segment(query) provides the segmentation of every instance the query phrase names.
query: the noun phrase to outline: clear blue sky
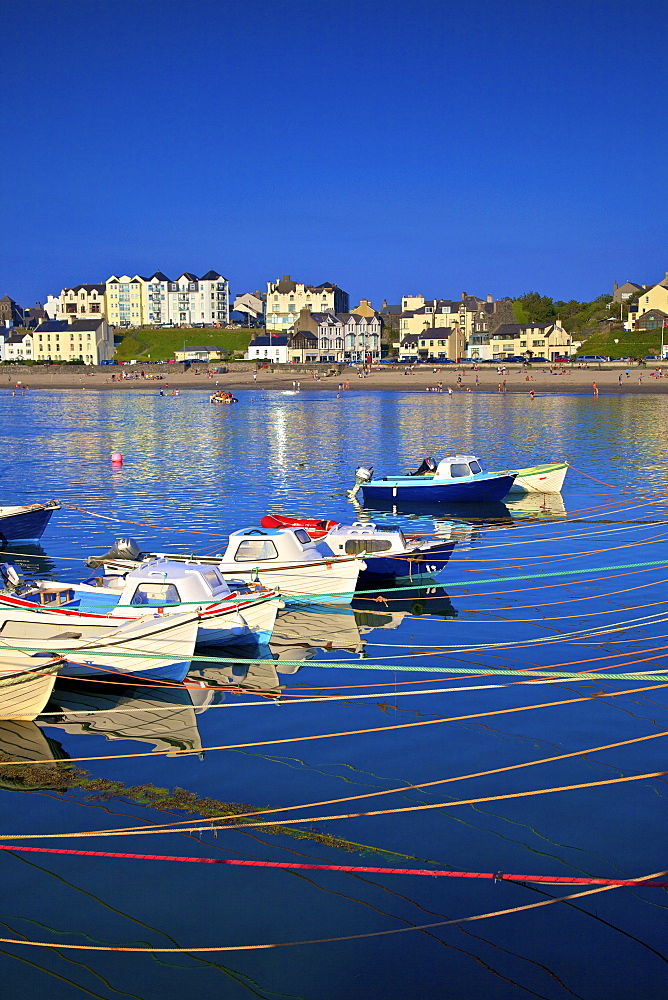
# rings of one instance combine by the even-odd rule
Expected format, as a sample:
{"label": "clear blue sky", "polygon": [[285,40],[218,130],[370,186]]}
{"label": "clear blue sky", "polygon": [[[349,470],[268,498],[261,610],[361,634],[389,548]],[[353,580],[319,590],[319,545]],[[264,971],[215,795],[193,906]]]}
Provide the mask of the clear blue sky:
{"label": "clear blue sky", "polygon": [[0,291],[27,305],[73,283],[103,281],[112,273],[219,269],[229,278],[233,293],[261,287],[285,272],[305,282],[336,281],[357,302],[360,296],[396,302],[405,293],[458,298],[462,292],[501,297],[533,290],[558,298],[588,299],[610,290],[613,281],[658,282],[668,268],[666,6],[661,0],[502,0],[196,0],[186,3],[169,0],[2,0],[0,209]]}

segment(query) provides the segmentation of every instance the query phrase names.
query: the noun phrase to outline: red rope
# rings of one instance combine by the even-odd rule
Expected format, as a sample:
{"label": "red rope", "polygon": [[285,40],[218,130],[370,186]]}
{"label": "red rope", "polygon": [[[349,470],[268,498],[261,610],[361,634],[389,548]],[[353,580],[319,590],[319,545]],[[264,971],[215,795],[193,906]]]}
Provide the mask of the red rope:
{"label": "red rope", "polygon": [[280,869],[301,869],[344,872],[484,879],[497,881],[530,882],[576,885],[633,886],[650,886],[668,888],[668,882],[633,880],[635,879],[611,879],[562,876],[517,875],[500,872],[494,873],[359,866],[345,866],[333,865],[209,858],[90,851],[67,849],[55,849],[4,845],[0,844],[0,850],[45,853],[68,855],[162,861],[171,861]]}

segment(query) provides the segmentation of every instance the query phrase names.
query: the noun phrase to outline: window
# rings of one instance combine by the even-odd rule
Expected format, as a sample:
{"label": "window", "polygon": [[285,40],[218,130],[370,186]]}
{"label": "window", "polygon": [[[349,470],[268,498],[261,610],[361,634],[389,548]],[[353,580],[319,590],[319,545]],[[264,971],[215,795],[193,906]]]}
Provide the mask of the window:
{"label": "window", "polygon": [[349,555],[386,551],[391,549],[392,545],[391,541],[387,540],[370,539],[358,539],[345,541],[345,553]]}
{"label": "window", "polygon": [[164,583],[143,583],[139,584],[132,598],[131,603],[132,606],[140,606],[159,607],[169,605],[175,605],[181,603],[178,591],[175,584]]}
{"label": "window", "polygon": [[235,561],[258,561],[278,558],[278,554],[273,541],[265,538],[257,538],[244,540],[239,545],[235,557]]}
{"label": "window", "polygon": [[472,461],[470,464],[471,473],[475,475],[483,471],[480,465],[477,461]]}
{"label": "window", "polygon": [[469,476],[471,473],[468,464],[464,463],[453,463],[451,466],[451,478],[459,478]]}

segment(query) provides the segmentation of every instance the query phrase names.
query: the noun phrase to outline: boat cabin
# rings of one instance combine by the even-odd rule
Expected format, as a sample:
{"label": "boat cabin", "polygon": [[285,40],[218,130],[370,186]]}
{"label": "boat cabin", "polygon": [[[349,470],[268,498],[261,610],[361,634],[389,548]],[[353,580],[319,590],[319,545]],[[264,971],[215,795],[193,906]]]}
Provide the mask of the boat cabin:
{"label": "boat cabin", "polygon": [[137,607],[158,608],[184,604],[189,605],[208,604],[225,599],[231,592],[227,582],[215,566],[205,566],[159,558],[146,563],[122,576],[109,576],[101,572],[90,580],[95,589],[79,592],[80,600],[79,610],[100,612],[105,601],[113,607]]}
{"label": "boat cabin", "polygon": [[299,562],[322,559],[323,554],[316,543],[303,527],[277,529],[265,528],[247,528],[231,533],[223,561],[226,566],[233,562],[237,564],[254,564],[277,560],[284,562]]}
{"label": "boat cabin", "polygon": [[339,525],[335,528],[330,530],[325,541],[333,553],[338,555],[342,554],[349,555],[401,552],[406,551],[406,540],[402,531],[397,527],[378,528],[374,522],[355,522],[351,525]]}
{"label": "boat cabin", "polygon": [[441,460],[438,464],[433,478],[436,480],[449,480],[475,476],[483,474],[484,471],[478,459],[472,455],[456,455]]}

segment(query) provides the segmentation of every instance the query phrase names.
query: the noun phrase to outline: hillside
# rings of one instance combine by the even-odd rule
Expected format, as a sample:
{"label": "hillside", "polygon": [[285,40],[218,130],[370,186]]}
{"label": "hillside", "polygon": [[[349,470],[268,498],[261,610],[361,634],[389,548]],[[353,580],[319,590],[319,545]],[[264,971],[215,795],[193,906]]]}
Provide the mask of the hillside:
{"label": "hillside", "polygon": [[626,331],[619,329],[594,334],[584,340],[578,350],[578,354],[593,354],[602,355],[611,359],[627,357],[641,359],[649,355],[659,356],[661,344],[661,330],[635,331]]}
{"label": "hillside", "polygon": [[252,333],[260,333],[264,331],[240,329],[229,330],[196,328],[190,329],[164,329],[142,328],[125,331],[115,331],[117,345],[114,358],[121,361],[138,360],[152,361],[167,360],[174,357],[175,351],[188,347],[212,345],[223,349],[242,354],[247,350]]}

